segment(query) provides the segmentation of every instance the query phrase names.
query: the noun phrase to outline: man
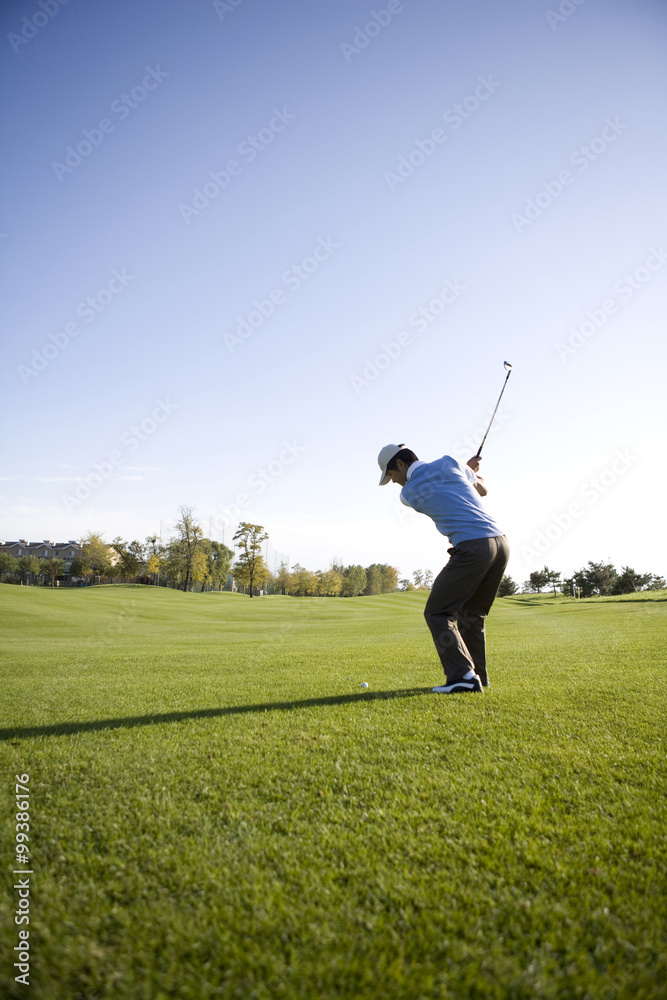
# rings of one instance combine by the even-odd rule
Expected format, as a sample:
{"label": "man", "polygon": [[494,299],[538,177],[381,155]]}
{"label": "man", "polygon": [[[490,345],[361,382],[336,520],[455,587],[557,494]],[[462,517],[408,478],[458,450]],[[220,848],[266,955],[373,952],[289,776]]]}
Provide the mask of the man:
{"label": "man", "polygon": [[415,453],[401,445],[390,444],[381,449],[378,457],[381,473],[380,486],[393,482],[402,486],[400,498],[403,503],[432,518],[438,530],[451,541],[450,560],[435,580],[424,613],[445,672],[446,684],[431,689],[437,693],[482,692],[489,684],[486,657],[485,621],[495,597],[509,558],[509,545],[504,533],[478,499],[488,493],[482,478],[477,475],[481,459],[473,456],[464,468],[453,458],[447,455],[433,462],[419,461]]}

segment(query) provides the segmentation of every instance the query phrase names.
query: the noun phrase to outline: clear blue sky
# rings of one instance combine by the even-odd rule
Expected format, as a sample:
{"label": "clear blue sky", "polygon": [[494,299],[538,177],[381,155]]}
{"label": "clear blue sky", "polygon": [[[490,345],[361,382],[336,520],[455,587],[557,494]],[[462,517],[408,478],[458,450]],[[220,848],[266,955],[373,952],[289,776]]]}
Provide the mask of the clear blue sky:
{"label": "clear blue sky", "polygon": [[397,487],[378,488],[377,451],[388,442],[405,442],[427,461],[449,452],[464,461],[473,454],[502,385],[504,359],[514,365],[497,424],[483,450],[489,505],[512,541],[511,575],[519,581],[545,563],[568,574],[591,558],[666,574],[667,555],[655,512],[664,506],[667,219],[665,112],[667,8],[656,0],[585,0],[579,3],[479,0],[464,4],[426,0],[273,0],[45,3],[23,1],[1,8],[5,180],[2,212],[3,424],[0,537],[62,540],[94,530],[131,539],[169,530],[180,503],[194,506],[207,532],[228,542],[240,518],[265,525],[274,548],[311,569],[326,568],[335,555],[347,563],[391,562],[405,575],[417,568],[441,569],[447,544],[427,519],[400,506]]}

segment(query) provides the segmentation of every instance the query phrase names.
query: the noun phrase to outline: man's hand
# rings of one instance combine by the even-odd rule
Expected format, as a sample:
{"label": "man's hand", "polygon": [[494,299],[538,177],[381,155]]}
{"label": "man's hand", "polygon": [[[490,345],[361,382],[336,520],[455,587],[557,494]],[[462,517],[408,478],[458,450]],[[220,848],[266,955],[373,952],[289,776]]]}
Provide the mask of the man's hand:
{"label": "man's hand", "polygon": [[477,475],[480,466],[481,458],[482,457],[474,456],[467,462],[467,466],[471,468],[476,475],[476,480],[474,484],[474,488],[478,493],[482,497],[487,495],[488,491],[483,479]]}

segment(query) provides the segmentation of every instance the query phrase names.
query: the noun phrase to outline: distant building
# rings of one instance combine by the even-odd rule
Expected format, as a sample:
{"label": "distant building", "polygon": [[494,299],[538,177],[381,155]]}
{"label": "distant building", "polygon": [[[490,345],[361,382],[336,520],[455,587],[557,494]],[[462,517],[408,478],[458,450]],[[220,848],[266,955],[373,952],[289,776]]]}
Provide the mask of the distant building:
{"label": "distant building", "polygon": [[83,551],[82,547],[76,540],[60,543],[55,543],[49,540],[45,540],[41,542],[29,542],[23,538],[15,542],[9,541],[0,542],[0,550],[18,558],[29,556],[35,556],[41,559],[57,558],[63,560],[65,564],[64,576],[69,575],[71,564],[73,560],[81,555]]}

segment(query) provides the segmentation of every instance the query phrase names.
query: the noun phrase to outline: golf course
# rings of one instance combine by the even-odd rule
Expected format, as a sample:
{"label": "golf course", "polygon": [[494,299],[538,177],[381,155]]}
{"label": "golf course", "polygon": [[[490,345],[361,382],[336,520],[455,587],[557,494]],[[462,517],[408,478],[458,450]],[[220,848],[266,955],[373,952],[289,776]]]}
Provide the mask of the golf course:
{"label": "golf course", "polygon": [[[1,584],[2,676],[2,839],[6,890],[2,897],[1,997],[46,1000],[364,999],[374,1000],[655,1000],[667,996],[667,807],[665,795],[667,720],[667,591],[585,600],[530,594],[496,600],[487,627],[491,686],[484,694],[445,696],[430,692],[444,678],[422,615],[425,592],[353,598],[253,598],[231,593],[194,594],[137,584],[52,590]],[[29,923],[17,925],[16,780],[29,787]],[[29,987],[12,968],[21,927],[29,932]]]}

